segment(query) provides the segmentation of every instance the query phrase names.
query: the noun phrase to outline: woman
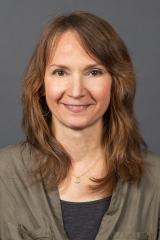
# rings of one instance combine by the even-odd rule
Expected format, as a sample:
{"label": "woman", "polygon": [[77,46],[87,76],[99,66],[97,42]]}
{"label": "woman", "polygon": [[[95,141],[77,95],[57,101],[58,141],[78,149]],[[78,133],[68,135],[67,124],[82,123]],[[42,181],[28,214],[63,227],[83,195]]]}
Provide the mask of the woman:
{"label": "woman", "polygon": [[110,24],[103,19],[85,11],[78,11],[62,16],[58,16],[48,24],[39,41],[28,66],[22,86],[22,98],[23,116],[22,123],[26,136],[26,140],[20,143],[3,148],[0,153],[0,239],[4,240],[13,239],[53,239],[60,240],[64,239],[85,240],[93,239],[100,240],[121,239],[125,240],[132,239],[160,239],[159,230],[159,216],[160,198],[159,194],[160,180],[159,174],[160,164],[160,158],[148,150],[145,142],[141,136],[134,113],[133,104],[136,86],[133,66],[126,46]]}

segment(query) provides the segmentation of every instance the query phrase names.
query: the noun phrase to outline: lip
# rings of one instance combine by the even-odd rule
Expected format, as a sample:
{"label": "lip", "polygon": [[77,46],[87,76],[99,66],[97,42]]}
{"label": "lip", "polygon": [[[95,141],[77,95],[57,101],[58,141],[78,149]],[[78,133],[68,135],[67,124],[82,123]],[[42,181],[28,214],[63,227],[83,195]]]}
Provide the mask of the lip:
{"label": "lip", "polygon": [[67,104],[63,103],[64,105],[73,106],[87,106],[91,104]]}
{"label": "lip", "polygon": [[90,104],[86,105],[76,105],[68,104],[64,104],[65,107],[70,111],[76,113],[83,112],[87,109]]}

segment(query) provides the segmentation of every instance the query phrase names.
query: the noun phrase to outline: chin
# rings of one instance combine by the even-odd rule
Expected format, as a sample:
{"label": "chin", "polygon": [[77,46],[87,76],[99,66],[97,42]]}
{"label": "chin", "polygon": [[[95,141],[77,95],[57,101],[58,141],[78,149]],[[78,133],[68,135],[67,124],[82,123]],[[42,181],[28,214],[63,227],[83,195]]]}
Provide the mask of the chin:
{"label": "chin", "polygon": [[71,123],[71,121],[69,124],[69,122],[63,125],[67,126],[66,127],[76,130],[82,130],[91,126],[93,123],[89,122],[91,123],[87,122],[88,123],[84,122],[83,123],[81,122],[82,123],[78,122],[80,123],[76,122],[76,125],[75,122]]}
{"label": "chin", "polygon": [[88,126],[89,125],[83,124],[69,124],[65,125],[65,126],[71,129],[78,130],[82,130]]}

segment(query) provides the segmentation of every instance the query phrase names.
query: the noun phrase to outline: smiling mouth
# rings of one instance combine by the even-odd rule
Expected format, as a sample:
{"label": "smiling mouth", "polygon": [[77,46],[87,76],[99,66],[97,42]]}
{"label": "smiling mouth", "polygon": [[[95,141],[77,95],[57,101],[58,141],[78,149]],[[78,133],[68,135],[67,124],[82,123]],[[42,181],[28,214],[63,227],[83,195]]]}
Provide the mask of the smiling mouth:
{"label": "smiling mouth", "polygon": [[74,112],[76,113],[85,111],[88,107],[90,105],[76,105],[64,104],[64,105],[69,111]]}
{"label": "smiling mouth", "polygon": [[65,104],[63,105],[72,106],[87,106],[91,104],[87,104],[83,105],[85,104],[82,105],[78,104],[80,105],[76,104]]}

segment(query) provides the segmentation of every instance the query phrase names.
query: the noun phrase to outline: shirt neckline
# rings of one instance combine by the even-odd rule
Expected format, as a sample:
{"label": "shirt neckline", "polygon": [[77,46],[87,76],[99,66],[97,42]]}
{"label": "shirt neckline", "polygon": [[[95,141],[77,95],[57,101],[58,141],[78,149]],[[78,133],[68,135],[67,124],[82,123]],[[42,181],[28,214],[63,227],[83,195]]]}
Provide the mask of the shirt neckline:
{"label": "shirt neckline", "polygon": [[110,200],[112,196],[108,196],[104,198],[103,198],[90,201],[79,202],[69,201],[61,199],[60,200],[61,203],[63,204],[78,205],[79,205],[94,204],[103,202],[108,201]]}

